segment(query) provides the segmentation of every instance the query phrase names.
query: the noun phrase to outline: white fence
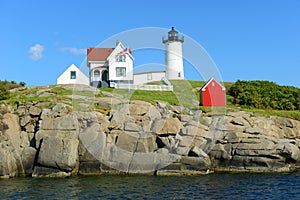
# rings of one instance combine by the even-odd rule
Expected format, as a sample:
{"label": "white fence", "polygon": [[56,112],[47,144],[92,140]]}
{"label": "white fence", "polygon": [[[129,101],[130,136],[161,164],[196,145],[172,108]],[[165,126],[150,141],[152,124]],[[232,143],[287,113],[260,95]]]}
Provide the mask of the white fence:
{"label": "white fence", "polygon": [[115,88],[120,89],[127,89],[138,90],[142,90],[159,91],[173,91],[173,86],[171,85],[141,85],[125,84],[115,84]]}

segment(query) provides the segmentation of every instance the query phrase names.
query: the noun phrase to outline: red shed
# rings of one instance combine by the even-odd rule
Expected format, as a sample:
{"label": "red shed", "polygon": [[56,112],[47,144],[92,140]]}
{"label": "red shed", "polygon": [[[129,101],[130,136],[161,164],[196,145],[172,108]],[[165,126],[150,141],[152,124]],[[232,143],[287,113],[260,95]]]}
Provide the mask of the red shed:
{"label": "red shed", "polygon": [[201,89],[200,99],[201,103],[199,103],[203,106],[226,106],[226,94],[225,87],[213,78],[211,78]]}

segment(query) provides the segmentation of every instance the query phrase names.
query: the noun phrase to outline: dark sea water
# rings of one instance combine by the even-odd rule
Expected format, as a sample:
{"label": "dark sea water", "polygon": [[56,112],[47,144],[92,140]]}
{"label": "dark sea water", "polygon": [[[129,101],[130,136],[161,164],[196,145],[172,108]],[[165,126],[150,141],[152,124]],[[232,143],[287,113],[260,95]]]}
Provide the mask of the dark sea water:
{"label": "dark sea water", "polygon": [[0,195],[1,199],[282,199],[300,199],[300,172],[288,174],[268,174],[245,173],[217,173],[208,175],[196,176],[156,176],[143,176],[139,175],[129,176],[84,176],[64,178],[17,178],[0,180]]}

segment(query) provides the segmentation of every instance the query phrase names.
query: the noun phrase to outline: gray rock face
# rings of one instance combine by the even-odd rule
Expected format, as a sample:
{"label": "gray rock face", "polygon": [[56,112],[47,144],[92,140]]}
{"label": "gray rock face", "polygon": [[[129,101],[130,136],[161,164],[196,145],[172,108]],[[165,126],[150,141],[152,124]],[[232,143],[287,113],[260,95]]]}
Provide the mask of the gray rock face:
{"label": "gray rock face", "polygon": [[75,168],[77,159],[78,159],[78,147],[79,141],[74,139],[64,139],[56,137],[46,137],[42,140],[38,157],[38,164],[48,167],[57,168],[63,171],[71,171]]}
{"label": "gray rock face", "polygon": [[[300,121],[276,117],[267,118],[244,112],[233,112],[223,116],[204,116],[205,114],[199,111],[185,110],[185,108],[172,106],[167,103],[161,101],[154,105],[141,101],[134,101],[129,105],[119,100],[117,108],[104,114],[94,111],[87,112],[71,111],[70,107],[61,103],[54,104],[53,108],[41,109],[42,103],[28,103],[20,104],[14,113],[7,113],[9,109],[1,108],[0,123],[0,177],[11,177],[24,174],[35,176],[67,176],[79,174],[94,174],[123,172],[128,173],[154,173],[158,174],[204,172],[211,170],[274,171],[279,172],[290,171],[300,166]],[[99,97],[95,102],[100,101]]]}
{"label": "gray rock face", "polygon": [[6,128],[5,129],[3,132],[4,134],[9,140],[13,146],[16,150],[19,150],[21,142],[20,136],[21,132],[21,129],[19,123],[19,119],[17,115],[7,113],[3,115],[3,119],[2,121]]}
{"label": "gray rock face", "polygon": [[45,171],[50,171],[54,168],[53,173],[61,172],[62,174],[67,173],[76,173],[78,165],[78,151],[79,141],[78,137],[79,133],[79,123],[76,114],[71,113],[69,114],[66,107],[58,103],[52,110],[43,110],[41,115],[40,130],[35,134],[36,145],[34,145],[38,148],[37,155],[37,162],[36,164],[41,167],[34,166],[33,176],[44,176],[45,168],[50,168]]}
{"label": "gray rock face", "polygon": [[13,145],[8,141],[8,139],[3,136],[0,136],[1,141],[0,146],[0,178],[7,178],[16,176],[18,172],[17,161],[15,157]]}
{"label": "gray rock face", "polygon": [[22,164],[24,168],[25,174],[32,174],[33,172],[34,163],[36,154],[36,149],[32,147],[25,147],[22,151],[21,155],[22,159]]}

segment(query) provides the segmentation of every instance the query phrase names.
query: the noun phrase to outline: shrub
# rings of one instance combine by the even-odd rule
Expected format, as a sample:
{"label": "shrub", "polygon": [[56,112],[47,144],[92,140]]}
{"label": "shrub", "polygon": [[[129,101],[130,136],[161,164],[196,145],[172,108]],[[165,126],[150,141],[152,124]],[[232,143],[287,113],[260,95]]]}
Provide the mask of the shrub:
{"label": "shrub", "polygon": [[9,92],[6,85],[4,83],[0,82],[0,100],[4,100],[9,98]]}
{"label": "shrub", "polygon": [[261,109],[267,109],[288,110],[300,110],[300,89],[295,87],[289,86],[281,86],[275,83],[267,81],[242,81],[238,80],[228,91],[227,93],[233,97],[233,103],[236,104]]}

